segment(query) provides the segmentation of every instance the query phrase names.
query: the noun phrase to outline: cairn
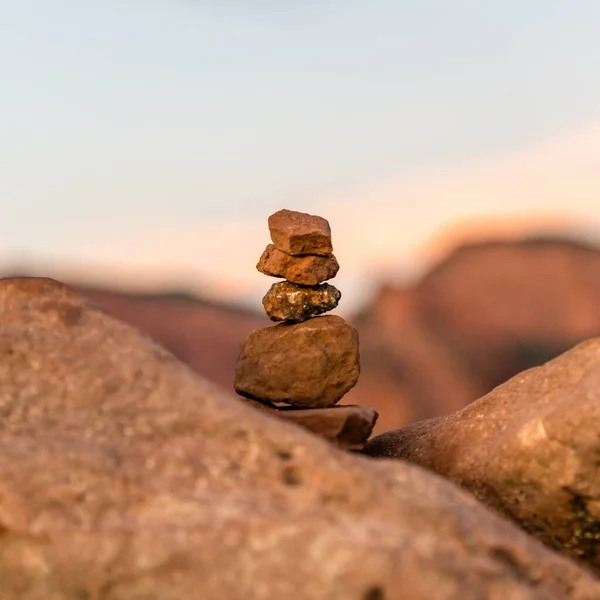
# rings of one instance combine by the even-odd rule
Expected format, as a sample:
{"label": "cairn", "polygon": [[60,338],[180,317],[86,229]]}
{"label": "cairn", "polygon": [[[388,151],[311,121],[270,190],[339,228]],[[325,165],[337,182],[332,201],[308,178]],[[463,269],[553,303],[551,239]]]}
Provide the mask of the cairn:
{"label": "cairn", "polygon": [[[342,397],[356,385],[360,371],[358,333],[342,317],[330,315],[321,316],[337,307],[341,297],[340,290],[325,282],[337,276],[339,265],[334,255],[329,224],[324,218],[289,210],[280,210],[269,217],[268,222],[272,243],[267,246],[256,267],[263,274],[285,280],[273,284],[263,299],[263,306],[270,319],[281,324],[251,332],[242,343],[237,365],[234,386],[238,394],[257,403],[277,410],[278,414],[336,441],[345,447],[358,448],[367,440],[377,416],[374,410],[363,407],[349,406],[334,407]],[[343,429],[346,433],[342,442],[340,436]],[[348,436],[349,427],[353,432]]]}

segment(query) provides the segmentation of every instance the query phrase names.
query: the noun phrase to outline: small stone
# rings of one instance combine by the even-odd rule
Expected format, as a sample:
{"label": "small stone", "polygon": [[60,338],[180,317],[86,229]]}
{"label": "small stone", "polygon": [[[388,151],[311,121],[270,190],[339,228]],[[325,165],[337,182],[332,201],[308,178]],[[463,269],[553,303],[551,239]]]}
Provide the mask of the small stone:
{"label": "small stone", "polygon": [[297,284],[313,286],[335,277],[340,269],[336,256],[304,255],[293,256],[276,248],[273,244],[269,244],[263,253],[257,265],[257,270],[269,276],[280,277]]}
{"label": "small stone", "polygon": [[331,255],[333,251],[330,226],[327,220],[321,217],[295,211],[283,209],[270,216],[268,222],[271,238],[275,246],[280,250],[292,255],[298,255],[313,254],[325,256]]}
{"label": "small stone", "polygon": [[299,409],[291,407],[284,407],[276,411],[275,416],[282,418],[311,431],[317,435],[326,439],[342,449],[353,451],[362,449],[370,436],[378,416],[376,410],[363,406],[357,406],[345,405],[328,408],[308,409]]}
{"label": "small stone", "polygon": [[262,303],[267,314],[272,321],[283,321],[298,323],[332,310],[337,307],[342,293],[331,284],[323,284],[316,286],[303,286],[285,281],[273,284],[263,299]]}
{"label": "small stone", "polygon": [[239,400],[252,406],[262,412],[287,421],[299,426],[329,441],[341,449],[352,451],[362,450],[370,436],[378,417],[378,413],[373,409],[365,406],[347,405],[340,405],[328,408],[299,408],[284,405],[279,407],[272,403],[247,398],[238,395]]}
{"label": "small stone", "polygon": [[236,370],[234,386],[237,393],[248,398],[303,407],[313,408],[334,406],[357,382],[360,371],[358,337],[357,331],[338,316],[324,316],[296,324],[285,323],[252,332],[242,343]]}

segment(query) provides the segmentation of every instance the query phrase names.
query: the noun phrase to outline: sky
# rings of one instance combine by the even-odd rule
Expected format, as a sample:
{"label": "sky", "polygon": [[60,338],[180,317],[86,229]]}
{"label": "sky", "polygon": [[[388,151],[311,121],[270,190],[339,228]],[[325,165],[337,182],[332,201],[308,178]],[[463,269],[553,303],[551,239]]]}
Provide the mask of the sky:
{"label": "sky", "polygon": [[48,269],[60,261],[110,277],[120,267],[129,281],[137,270],[146,277],[192,278],[196,285],[254,298],[260,281],[252,269],[268,240],[267,215],[283,207],[321,214],[329,219],[346,263],[348,289],[358,290],[366,273],[407,258],[439,231],[464,218],[558,215],[600,219],[600,46],[597,42],[600,4],[597,0],[506,0],[500,3],[477,0],[308,0],[296,3],[271,0],[102,0],[0,0],[0,264],[26,258]]}

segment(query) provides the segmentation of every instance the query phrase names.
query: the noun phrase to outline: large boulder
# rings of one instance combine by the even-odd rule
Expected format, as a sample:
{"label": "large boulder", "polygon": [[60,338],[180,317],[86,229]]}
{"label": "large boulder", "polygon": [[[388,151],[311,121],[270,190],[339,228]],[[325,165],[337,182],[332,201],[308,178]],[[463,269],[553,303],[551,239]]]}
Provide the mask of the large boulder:
{"label": "large boulder", "polygon": [[478,498],[520,523],[523,528],[543,541],[600,569],[600,338],[583,343],[543,366],[522,373],[474,403],[452,415],[417,423],[400,430],[383,434],[371,440],[364,449],[370,456],[402,458],[437,472],[469,490]]}
{"label": "large boulder", "polygon": [[397,461],[377,461],[343,452],[310,433],[222,393],[130,327],[101,314],[65,286],[49,280],[0,280],[0,593],[2,600],[188,600],[192,598],[248,599],[467,600],[592,600],[600,598],[600,582],[569,560],[554,553],[450,483],[419,468]]}

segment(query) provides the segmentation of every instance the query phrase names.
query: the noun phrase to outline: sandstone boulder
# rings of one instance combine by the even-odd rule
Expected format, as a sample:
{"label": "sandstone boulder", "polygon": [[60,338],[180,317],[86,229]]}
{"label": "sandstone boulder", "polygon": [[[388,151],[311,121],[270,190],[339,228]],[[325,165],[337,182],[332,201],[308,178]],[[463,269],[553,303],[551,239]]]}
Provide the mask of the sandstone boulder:
{"label": "sandstone boulder", "polygon": [[264,297],[262,302],[266,313],[272,321],[285,321],[298,323],[332,310],[337,307],[342,293],[331,284],[323,284],[316,286],[301,286],[285,281],[273,284]]}
{"label": "sandstone boulder", "polygon": [[384,600],[597,600],[600,596],[600,582],[569,560],[550,551],[446,481],[419,468],[397,461],[376,461],[342,452],[311,434],[255,409],[216,389],[130,327],[104,316],[63,285],[43,280],[0,280],[0,591],[2,600],[183,600],[198,598],[229,600],[312,599]]}
{"label": "sandstone boulder", "polygon": [[305,213],[283,209],[270,216],[268,222],[271,238],[276,248],[291,255],[302,255],[311,254],[327,256],[331,255],[333,251],[330,226],[327,220],[319,216],[310,215]]}
{"label": "sandstone boulder", "polygon": [[319,284],[335,277],[339,270],[339,264],[333,255],[327,256],[309,255],[293,256],[276,248],[273,244],[269,244],[263,253],[257,265],[258,271],[269,276],[284,278],[288,281],[298,284],[311,286]]}
{"label": "sandstone boulder", "polygon": [[282,324],[252,332],[242,343],[236,370],[234,386],[237,393],[246,397],[264,401],[289,404],[300,407],[316,408],[334,406],[356,383],[360,372],[358,338],[358,333],[339,316],[323,316],[297,324]]}
{"label": "sandstone boulder", "polygon": [[385,433],[370,441],[364,451],[371,456],[403,458],[435,471],[468,489],[477,497],[518,522],[526,530],[551,545],[600,569],[600,338],[584,343],[545,365],[520,374],[479,400],[452,415],[418,423],[397,431]]}

